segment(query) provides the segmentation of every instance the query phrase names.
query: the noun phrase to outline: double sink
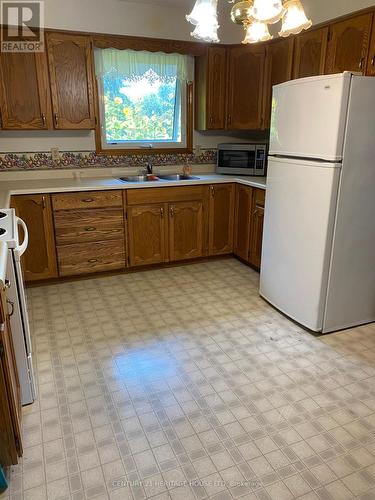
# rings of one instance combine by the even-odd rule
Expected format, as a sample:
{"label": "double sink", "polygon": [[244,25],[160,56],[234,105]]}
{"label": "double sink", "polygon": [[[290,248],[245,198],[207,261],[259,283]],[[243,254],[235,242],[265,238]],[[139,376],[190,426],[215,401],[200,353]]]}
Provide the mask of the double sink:
{"label": "double sink", "polygon": [[171,181],[199,180],[199,177],[180,174],[172,174],[168,175],[157,175],[153,176],[141,175],[128,176],[118,179],[123,182],[127,182],[131,183],[138,182],[140,183],[145,182]]}

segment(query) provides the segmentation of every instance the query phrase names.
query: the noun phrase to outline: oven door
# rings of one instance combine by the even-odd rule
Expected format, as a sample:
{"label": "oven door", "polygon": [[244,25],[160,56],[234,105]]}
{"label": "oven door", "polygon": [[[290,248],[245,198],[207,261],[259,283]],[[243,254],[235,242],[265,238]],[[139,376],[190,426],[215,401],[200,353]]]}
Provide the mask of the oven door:
{"label": "oven door", "polygon": [[254,175],[256,166],[256,145],[252,146],[246,145],[246,149],[239,144],[237,149],[218,149],[217,170],[216,168],[217,173],[235,175]]}

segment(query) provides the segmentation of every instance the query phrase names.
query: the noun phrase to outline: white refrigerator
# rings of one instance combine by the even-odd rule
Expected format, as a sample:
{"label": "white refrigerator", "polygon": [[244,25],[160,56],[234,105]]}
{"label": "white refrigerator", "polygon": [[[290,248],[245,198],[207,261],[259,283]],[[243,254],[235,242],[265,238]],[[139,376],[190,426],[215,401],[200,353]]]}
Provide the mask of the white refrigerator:
{"label": "white refrigerator", "polygon": [[314,77],[291,81],[274,87],[272,113],[260,286],[260,293],[266,300],[295,321],[313,331],[326,333],[375,321],[375,78],[344,74]]}

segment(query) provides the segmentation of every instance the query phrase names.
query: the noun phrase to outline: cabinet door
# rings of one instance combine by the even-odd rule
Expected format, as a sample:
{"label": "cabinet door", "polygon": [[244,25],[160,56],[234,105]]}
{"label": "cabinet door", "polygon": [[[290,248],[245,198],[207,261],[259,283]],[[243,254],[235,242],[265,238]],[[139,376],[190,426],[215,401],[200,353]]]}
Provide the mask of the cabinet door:
{"label": "cabinet door", "polygon": [[208,49],[208,75],[207,98],[207,129],[216,130],[225,128],[225,110],[226,88],[226,49],[215,47]]}
{"label": "cabinet door", "polygon": [[173,261],[191,259],[203,256],[203,201],[188,201],[186,202],[179,202],[169,205],[169,246],[170,260]]}
{"label": "cabinet door", "polygon": [[225,120],[226,88],[227,81],[226,62],[227,49],[220,47],[209,47],[206,54],[196,58],[195,67],[195,126],[197,130],[217,130],[224,129],[226,124]]}
{"label": "cabinet door", "polygon": [[137,266],[161,263],[166,261],[167,256],[166,249],[167,214],[168,204],[155,204],[140,206],[128,207],[128,239],[130,266]]}
{"label": "cabinet door", "polygon": [[16,210],[17,215],[26,223],[29,235],[29,242],[28,247],[23,257],[23,268],[25,280],[29,282],[57,277],[56,253],[54,231],[52,217],[51,200],[49,195],[21,195],[12,197],[11,204]]}
{"label": "cabinet door", "polygon": [[21,411],[20,388],[12,339],[9,318],[6,307],[5,291],[1,288],[0,293],[0,403],[0,464],[5,465],[17,464],[18,456],[22,456],[21,432],[20,434],[21,422]]}
{"label": "cabinet door", "polygon": [[227,254],[233,252],[234,204],[234,184],[210,185],[209,194],[210,198],[209,205],[209,255],[214,255]]}
{"label": "cabinet door", "polygon": [[250,238],[250,257],[249,262],[255,267],[259,269],[261,264],[262,245],[263,237],[264,210],[265,198],[265,191],[260,189],[255,189],[253,194],[252,209],[251,231]]}
{"label": "cabinet door", "polygon": [[47,129],[52,127],[50,98],[47,62],[45,53],[14,53],[0,52],[0,103],[2,122],[1,127],[6,130],[30,130]]}
{"label": "cabinet door", "polygon": [[260,44],[249,47],[238,47],[229,49],[229,72],[228,95],[227,128],[237,130],[246,129],[248,130],[261,128],[262,116],[262,105],[265,50],[263,44]]}
{"label": "cabinet door", "polygon": [[262,128],[267,129],[270,127],[272,99],[272,87],[279,84],[290,80],[292,76],[293,52],[294,42],[293,38],[278,40],[278,41],[267,46],[266,51],[265,73],[264,80],[263,118]]}
{"label": "cabinet door", "polygon": [[361,71],[364,75],[368,54],[370,33],[373,15],[370,13],[348,19],[330,26],[330,39],[328,45],[328,51],[325,72],[328,74],[340,73],[344,71]]}
{"label": "cabinet door", "polygon": [[235,215],[235,224],[234,247],[234,254],[248,262],[249,258],[250,226],[251,216],[253,187],[241,185],[237,185],[236,188]]}
{"label": "cabinet door", "polygon": [[54,124],[55,129],[91,129],[95,127],[95,120],[93,94],[93,78],[91,48],[90,38],[86,36],[77,36],[51,33],[47,35],[47,43]]}
{"label": "cabinet door", "polygon": [[293,78],[296,79],[324,74],[324,70],[327,50],[329,27],[325,27],[317,30],[307,31],[300,34],[295,38],[295,42]]}
{"label": "cabinet door", "polygon": [[[367,70],[366,74],[369,76],[375,76],[375,22],[374,22],[372,30],[372,34],[369,53],[368,59]],[[374,19],[375,21],[375,16]]]}

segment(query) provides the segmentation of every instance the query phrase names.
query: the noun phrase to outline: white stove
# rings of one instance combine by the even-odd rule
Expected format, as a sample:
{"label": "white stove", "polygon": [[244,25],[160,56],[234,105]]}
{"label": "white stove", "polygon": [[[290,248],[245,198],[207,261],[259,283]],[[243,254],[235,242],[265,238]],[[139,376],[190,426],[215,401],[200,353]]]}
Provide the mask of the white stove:
{"label": "white stove", "polygon": [[[28,243],[28,232],[27,227],[23,220],[17,217],[14,209],[0,209],[0,241],[7,243],[8,249],[7,270],[6,275],[8,282],[7,297],[7,301],[10,308],[9,314],[18,374],[19,378],[21,393],[21,402],[23,405],[32,403],[35,399],[36,395],[33,372],[31,339],[26,300],[21,263],[21,257],[27,249]],[[23,236],[23,240],[20,244],[19,231],[19,227],[22,228]]]}

